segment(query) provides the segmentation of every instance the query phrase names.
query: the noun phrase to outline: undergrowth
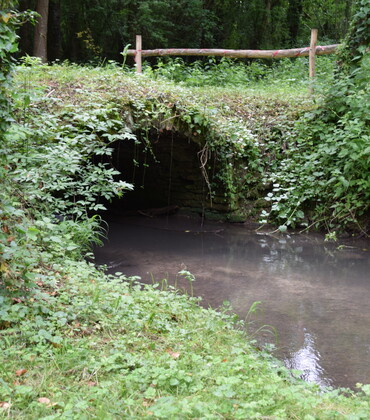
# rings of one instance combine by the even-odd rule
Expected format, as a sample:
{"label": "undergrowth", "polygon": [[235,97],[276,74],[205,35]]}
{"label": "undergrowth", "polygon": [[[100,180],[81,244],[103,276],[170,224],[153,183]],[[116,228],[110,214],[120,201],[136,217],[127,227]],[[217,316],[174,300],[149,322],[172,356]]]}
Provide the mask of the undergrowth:
{"label": "undergrowth", "polygon": [[[209,86],[224,87],[254,87],[262,89],[288,89],[293,87],[300,90],[307,89],[308,83],[308,57],[276,60],[253,60],[246,62],[242,60],[225,58],[218,59],[213,57],[188,63],[181,58],[174,58],[159,59],[155,65],[144,64],[143,72],[153,78],[158,79],[162,78],[191,87]],[[317,87],[325,85],[332,80],[334,63],[335,63],[333,56],[318,56],[316,65]]]}
{"label": "undergrowth", "polygon": [[37,286],[33,294],[14,300],[2,297],[1,315],[2,323],[0,346],[1,351],[0,414],[10,418],[44,419],[121,418],[289,418],[367,418],[370,411],[367,386],[357,394],[347,391],[346,397],[339,391],[324,393],[315,385],[310,385],[293,379],[289,371],[269,355],[254,349],[245,333],[233,327],[234,317],[222,311],[206,310],[197,305],[197,299],[178,294],[174,291],[161,291],[155,286],[142,286],[129,282],[123,277],[107,277],[90,264],[66,259],[62,264],[54,263],[47,276],[37,273]]}
{"label": "undergrowth", "polygon": [[368,236],[370,227],[370,83],[369,25],[370,9],[368,2],[359,0],[349,34],[338,56],[338,64],[334,79],[318,102],[318,107],[305,114],[298,120],[294,132],[294,141],[281,160],[276,162],[273,170],[268,176],[274,187],[266,198],[272,203],[270,214],[264,212],[264,218],[270,216],[272,220],[280,222],[280,230],[284,231],[289,226],[297,226],[323,228],[328,232],[348,230]]}

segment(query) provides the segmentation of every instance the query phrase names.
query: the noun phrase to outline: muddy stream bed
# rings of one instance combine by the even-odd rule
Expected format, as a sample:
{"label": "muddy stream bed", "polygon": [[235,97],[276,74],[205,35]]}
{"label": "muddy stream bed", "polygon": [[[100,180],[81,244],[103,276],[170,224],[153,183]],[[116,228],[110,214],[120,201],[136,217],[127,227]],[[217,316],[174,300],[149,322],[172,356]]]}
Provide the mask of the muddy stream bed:
{"label": "muddy stream bed", "polygon": [[303,379],[323,385],[349,387],[354,388],[356,383],[370,383],[370,243],[365,241],[353,241],[326,243],[321,235],[274,235],[260,232],[241,224],[226,224],[211,222],[201,223],[201,219],[195,219],[178,215],[152,218],[138,217],[113,218],[109,223],[108,237],[103,247],[95,250],[97,264],[105,264],[109,273],[121,272],[129,276],[139,276],[144,283],[161,282],[165,277],[170,283],[189,290],[189,283],[177,273],[181,270],[189,270],[196,278],[193,287],[194,296],[202,296],[202,305],[217,308],[225,301],[229,301],[235,313],[244,320],[253,302],[261,301],[258,312],[251,317],[250,333],[266,324],[271,325],[277,334],[277,342],[274,333],[263,330],[257,333],[255,338],[262,344],[271,343],[277,346],[274,355],[284,361],[286,367],[301,370]]}

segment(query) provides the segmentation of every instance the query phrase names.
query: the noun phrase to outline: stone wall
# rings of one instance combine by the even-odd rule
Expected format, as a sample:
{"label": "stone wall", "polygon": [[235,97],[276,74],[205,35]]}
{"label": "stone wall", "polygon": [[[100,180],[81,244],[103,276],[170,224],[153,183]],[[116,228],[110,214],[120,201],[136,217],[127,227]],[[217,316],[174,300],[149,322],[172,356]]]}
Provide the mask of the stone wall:
{"label": "stone wall", "polygon": [[[209,189],[201,170],[198,154],[203,146],[192,139],[173,131],[164,131],[158,134],[154,129],[145,141],[143,134],[139,135],[140,143],[138,144],[131,140],[116,143],[113,158],[114,164],[122,174],[122,179],[135,185],[135,189],[131,192],[127,192],[118,205],[126,210],[144,209],[174,205],[184,209],[200,212],[202,211],[218,213],[225,213],[229,211],[229,206],[222,187],[216,187],[211,204],[209,197]],[[212,183],[212,173],[216,172],[214,166],[218,166],[212,156],[210,160],[211,168],[208,174]]]}

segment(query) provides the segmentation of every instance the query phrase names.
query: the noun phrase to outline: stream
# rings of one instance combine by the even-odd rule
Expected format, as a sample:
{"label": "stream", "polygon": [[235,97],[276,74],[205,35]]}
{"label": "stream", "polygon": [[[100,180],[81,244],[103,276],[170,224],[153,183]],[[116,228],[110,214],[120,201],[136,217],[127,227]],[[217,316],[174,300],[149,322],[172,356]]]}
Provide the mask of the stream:
{"label": "stream", "polygon": [[[283,361],[288,368],[300,370],[302,378],[326,386],[355,388],[356,383],[370,383],[370,245],[368,241],[325,242],[323,236],[314,234],[291,235],[271,234],[256,231],[247,225],[206,222],[183,215],[151,218],[140,216],[114,218],[110,221],[107,239],[103,247],[95,249],[96,264],[105,264],[109,273],[121,272],[128,276],[140,276],[143,283],[161,282],[165,278],[173,285],[191,292],[189,282],[177,272],[184,270],[190,271],[197,279],[192,285],[194,296],[202,296],[202,305],[217,308],[225,301],[230,302],[233,310],[242,319],[247,319],[249,332],[262,345],[270,343],[275,345],[274,355]],[[247,314],[255,301],[261,302],[256,313]]]}

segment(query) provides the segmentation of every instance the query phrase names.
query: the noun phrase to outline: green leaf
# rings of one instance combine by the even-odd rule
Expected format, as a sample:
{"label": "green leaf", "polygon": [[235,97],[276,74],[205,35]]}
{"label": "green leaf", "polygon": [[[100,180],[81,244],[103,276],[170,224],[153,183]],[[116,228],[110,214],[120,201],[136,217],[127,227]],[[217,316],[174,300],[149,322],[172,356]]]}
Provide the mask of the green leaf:
{"label": "green leaf", "polygon": [[36,241],[37,239],[37,237],[40,232],[38,229],[32,226],[28,228],[27,233],[27,237],[32,241]]}

